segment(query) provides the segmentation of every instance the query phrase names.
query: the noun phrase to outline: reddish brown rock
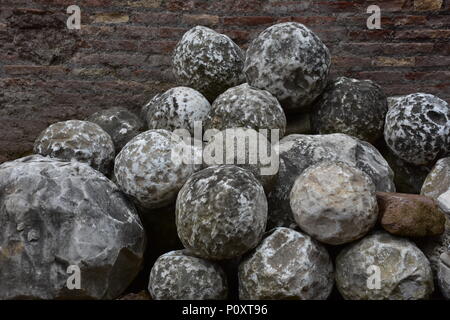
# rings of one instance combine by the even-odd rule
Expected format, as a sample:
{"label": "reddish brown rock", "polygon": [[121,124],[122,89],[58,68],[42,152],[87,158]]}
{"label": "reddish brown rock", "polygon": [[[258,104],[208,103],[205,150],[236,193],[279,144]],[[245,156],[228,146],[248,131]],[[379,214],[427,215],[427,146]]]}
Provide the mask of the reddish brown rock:
{"label": "reddish brown rock", "polygon": [[439,235],[444,232],[445,224],[445,217],[438,207],[433,199],[423,196],[410,194],[396,193],[377,192],[377,197],[379,209],[379,217],[382,227],[391,234],[408,237],[418,237]]}

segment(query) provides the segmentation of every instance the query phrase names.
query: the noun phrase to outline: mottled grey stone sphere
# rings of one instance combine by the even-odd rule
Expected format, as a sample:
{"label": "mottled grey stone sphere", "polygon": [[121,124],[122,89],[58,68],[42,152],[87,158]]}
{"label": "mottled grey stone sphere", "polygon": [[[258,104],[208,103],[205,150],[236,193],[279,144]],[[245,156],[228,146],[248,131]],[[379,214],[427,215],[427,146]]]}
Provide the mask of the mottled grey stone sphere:
{"label": "mottled grey stone sphere", "polygon": [[279,157],[274,148],[264,135],[253,129],[241,128],[225,129],[219,132],[212,137],[205,146],[203,154],[203,162],[205,167],[224,164],[231,164],[236,165],[252,172],[267,192],[271,189],[276,179],[279,168]]}
{"label": "mottled grey stone sphere", "polygon": [[377,220],[378,210],[375,185],[367,174],[357,168],[341,162],[335,162],[325,161],[310,167],[303,172],[296,180],[290,194],[290,203],[294,218],[300,228],[314,238],[322,242],[333,245],[338,245],[350,242],[360,238],[373,228]]}
{"label": "mottled grey stone sphere", "polygon": [[365,141],[373,143],[383,136],[384,124],[385,117],[388,110],[387,99],[381,88],[375,83],[370,80],[360,80],[343,77],[339,77],[334,81],[329,83],[325,89],[323,94],[315,104],[312,113],[311,122],[314,132],[321,134],[338,133],[342,133],[350,135]]}
{"label": "mottled grey stone sphere", "polygon": [[226,276],[220,266],[213,262],[196,257],[192,255],[186,250],[178,250],[169,252],[160,256],[152,267],[148,288],[153,299],[158,300],[219,300],[226,299],[228,290]]}
{"label": "mottled grey stone sphere", "polygon": [[276,228],[242,261],[239,267],[239,298],[247,300],[276,300],[285,299],[308,300],[326,300],[331,292],[334,284],[333,265],[325,248],[307,235],[287,228]]}
{"label": "mottled grey stone sphere", "polygon": [[[34,155],[0,165],[0,299],[113,299],[118,297],[130,284],[139,271],[145,248],[145,232],[135,208],[126,198],[117,186],[100,173],[86,164],[75,161],[71,162]],[[67,268],[79,267],[80,289],[70,290],[67,284],[76,285],[74,269]]]}
{"label": "mottled grey stone sphere", "polygon": [[322,92],[327,84],[331,62],[330,54],[327,48],[313,32],[300,23],[288,22],[272,26],[265,30],[252,42],[248,48],[246,56],[244,70],[249,84],[255,87],[269,91],[276,97],[287,112],[300,112],[307,111],[310,105]]}
{"label": "mottled grey stone sphere", "polygon": [[415,93],[400,98],[389,110],[387,114],[384,132],[385,141],[392,151],[400,158],[410,163],[417,165],[422,165],[430,163],[449,154],[450,150],[450,109],[446,101],[430,94],[419,93]]}
{"label": "mottled grey stone sphere", "polygon": [[117,183],[122,190],[136,201],[141,206],[148,209],[160,208],[175,202],[176,197],[178,192],[189,177],[195,170],[194,164],[184,160],[187,147],[179,136],[166,130],[160,129],[158,130],[149,130],[133,138],[122,150],[116,158],[114,170]]}
{"label": "mottled grey stone sphere", "polygon": [[186,32],[174,50],[172,62],[173,66],[173,71],[176,81],[181,85],[193,88],[201,92],[211,103],[219,95],[230,88],[245,82],[243,71],[244,55],[241,49],[227,36],[216,32],[206,27],[201,26],[197,26]]}
{"label": "mottled grey stone sphere", "polygon": [[279,129],[279,138],[283,137],[286,129],[286,117],[282,108],[277,99],[266,90],[262,90],[252,87],[247,84],[242,85],[229,89],[215,100],[205,122],[205,129],[213,129],[224,130],[230,128],[250,128],[259,131],[263,133],[262,129],[267,129],[266,136],[270,139],[270,130]]}
{"label": "mottled grey stone sphere", "polygon": [[118,107],[103,110],[95,113],[88,117],[85,121],[96,123],[110,135],[114,144],[116,153],[120,152],[123,147],[127,143],[133,138],[144,130],[144,124],[142,120],[132,112],[124,108]]}
{"label": "mottled grey stone sphere", "polygon": [[438,282],[439,288],[444,297],[448,300],[450,300],[450,247],[448,247],[446,252],[441,255],[440,257],[438,273]]}
{"label": "mottled grey stone sphere", "polygon": [[300,135],[297,134],[284,137],[276,147],[280,157],[278,177],[271,192],[268,194],[269,211],[268,228],[279,226],[290,227],[295,227],[295,223],[289,201],[290,193],[297,177],[306,169],[310,166],[326,160],[331,161],[340,161],[356,167],[369,175],[376,187],[376,191],[394,192],[395,188],[393,180],[393,172],[386,161],[375,147],[367,142],[360,140],[344,134],[314,135]]}
{"label": "mottled grey stone sphere", "polygon": [[409,240],[393,236],[384,232],[378,232],[346,247],[338,256],[336,262],[336,283],[339,291],[346,300],[411,300],[428,299],[434,290],[433,278],[430,264],[425,255]]}
{"label": "mottled grey stone sphere", "polygon": [[178,234],[184,246],[196,255],[205,259],[222,260],[238,257],[256,246],[261,239],[266,226],[267,216],[267,202],[262,185],[255,178],[252,173],[239,167],[231,165],[209,167],[196,173],[190,177],[179,193],[176,204],[176,221]]}
{"label": "mottled grey stone sphere", "polygon": [[52,124],[39,135],[34,144],[34,153],[61,159],[66,160],[75,160],[89,164],[95,169],[107,175],[109,174],[112,168],[115,154],[115,149],[113,141],[110,135],[98,125],[92,122],[76,120],[70,120]]}
{"label": "mottled grey stone sphere", "polygon": [[191,135],[194,135],[194,122],[200,122],[200,127],[204,125],[204,121],[211,108],[210,104],[206,98],[196,90],[186,87],[175,87],[158,96],[158,97],[152,100],[147,110],[146,119],[149,129],[165,129],[171,131],[178,129],[187,129]]}

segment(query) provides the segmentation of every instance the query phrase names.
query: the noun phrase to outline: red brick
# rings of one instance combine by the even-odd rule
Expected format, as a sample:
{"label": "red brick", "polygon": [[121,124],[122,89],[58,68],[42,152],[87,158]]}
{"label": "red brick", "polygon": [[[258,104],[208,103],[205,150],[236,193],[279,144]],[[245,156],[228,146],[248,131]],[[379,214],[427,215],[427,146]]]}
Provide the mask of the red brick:
{"label": "red brick", "polygon": [[184,14],[183,17],[183,23],[190,25],[194,25],[213,26],[219,24],[220,20],[219,16],[217,15],[201,14]]}
{"label": "red brick", "polygon": [[222,20],[222,24],[226,25],[241,26],[255,26],[272,24],[276,21],[276,17],[266,16],[239,16],[237,17],[223,17]]}

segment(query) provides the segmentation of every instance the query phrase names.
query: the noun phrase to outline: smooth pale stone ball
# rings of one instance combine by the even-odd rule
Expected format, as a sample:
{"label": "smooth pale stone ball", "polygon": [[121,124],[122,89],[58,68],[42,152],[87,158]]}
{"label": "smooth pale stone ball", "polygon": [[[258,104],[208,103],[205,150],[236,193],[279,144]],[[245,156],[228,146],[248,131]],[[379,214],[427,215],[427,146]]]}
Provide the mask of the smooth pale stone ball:
{"label": "smooth pale stone ball", "polygon": [[375,147],[369,143],[344,134],[314,135],[303,135],[295,134],[284,137],[275,147],[278,151],[280,156],[279,170],[277,180],[268,196],[269,210],[268,228],[280,226],[289,227],[296,227],[289,201],[290,193],[297,177],[306,169],[310,166],[326,160],[331,161],[340,161],[356,167],[370,176],[378,191],[394,192],[395,188],[393,180],[393,172],[386,161]]}
{"label": "smooth pale stone ball", "polygon": [[171,131],[178,129],[187,129],[191,135],[194,135],[194,122],[199,122],[200,128],[204,125],[204,121],[211,108],[210,104],[206,98],[196,90],[186,87],[176,87],[169,90],[152,100],[147,108],[146,120],[149,129],[165,129]]}
{"label": "smooth pale stone ball", "polygon": [[329,83],[313,109],[312,114],[311,121],[314,132],[321,134],[338,133],[343,133],[371,143],[373,143],[383,136],[384,124],[386,114],[388,110],[387,99],[380,86],[370,80],[360,80],[344,77],[340,77]]}
{"label": "smooth pale stone ball", "polygon": [[279,168],[279,155],[264,135],[253,129],[241,128],[234,128],[221,131],[214,135],[205,146],[203,154],[204,167],[225,164],[230,164],[239,166],[252,172],[267,192],[271,189],[276,179]]}
{"label": "smooth pale stone ball", "polygon": [[132,112],[124,108],[118,107],[103,110],[95,113],[88,117],[85,121],[96,123],[110,135],[114,144],[116,153],[120,152],[123,147],[127,143],[133,138],[144,130],[144,124],[142,120]]}
{"label": "smooth pale stone ball", "polygon": [[214,102],[205,122],[205,129],[213,129],[224,130],[230,128],[248,128],[263,132],[260,130],[267,129],[266,136],[271,140],[271,134],[270,130],[279,129],[278,137],[282,138],[286,130],[286,117],[282,108],[278,101],[270,92],[252,87],[246,83],[239,86],[229,89],[218,97]]}
{"label": "smooth pale stone ball", "polygon": [[327,84],[331,63],[330,52],[323,43],[310,29],[299,23],[288,22],[271,26],[260,34],[248,47],[245,62],[244,70],[248,83],[252,86],[269,91],[276,97],[287,112],[304,112],[308,110],[310,105],[322,92]]}
{"label": "smooth pale stone ball", "polygon": [[327,244],[338,245],[350,242],[360,238],[373,228],[377,220],[378,214],[378,209],[375,186],[370,177],[361,170],[342,162],[330,162],[326,161],[310,167],[303,172],[296,180],[290,194],[290,203],[294,218],[300,228],[314,238]]}
{"label": "smooth pale stone ball", "polygon": [[141,206],[148,209],[160,208],[175,202],[176,198],[178,192],[189,177],[195,171],[195,167],[194,163],[186,158],[186,153],[188,146],[183,142],[179,136],[167,130],[160,129],[158,130],[149,130],[133,138],[122,150],[116,158],[114,170],[117,183],[124,192],[131,197]]}
{"label": "smooth pale stone ball", "polygon": [[148,289],[153,299],[158,300],[222,300],[227,298],[228,289],[227,284],[227,280],[224,272],[218,264],[193,256],[186,250],[179,250],[166,253],[159,257],[153,266],[150,275]]}
{"label": "smooth pale stone ball", "polygon": [[350,300],[417,300],[429,298],[434,290],[433,277],[430,264],[423,252],[417,248],[415,244],[404,238],[395,237],[384,232],[378,232],[344,248],[338,256],[336,262],[336,282],[338,290],[345,299]]}
{"label": "smooth pale stone ball", "polygon": [[76,120],[70,120],[52,124],[39,135],[34,144],[34,153],[61,159],[66,160],[75,160],[86,163],[108,176],[112,168],[115,154],[115,149],[113,141],[110,135],[98,125],[92,122]]}
{"label": "smooth pale stone ball", "polygon": [[244,54],[240,48],[227,36],[206,27],[200,26],[196,26],[185,33],[175,48],[172,59],[173,71],[177,83],[184,86],[190,87],[200,92],[211,102],[228,89],[245,82],[245,77],[243,72]]}
{"label": "smooth pale stone ball", "polygon": [[285,299],[308,300],[326,300],[332,291],[334,282],[333,265],[325,248],[307,235],[287,228],[276,228],[242,261],[239,267],[239,298],[247,300],[276,300]]}
{"label": "smooth pale stone ball", "polygon": [[222,165],[209,167],[192,175],[179,192],[176,204],[176,221],[178,234],[184,246],[197,256],[207,259],[222,260],[238,257],[256,246],[260,241],[266,228],[267,216],[267,202],[263,187],[257,180],[251,172],[233,165]]}
{"label": "smooth pale stone ball", "polygon": [[[115,299],[123,293],[139,272],[142,264],[146,241],[144,229],[134,206],[114,183],[88,165],[77,161],[67,161],[34,155],[0,165],[0,299]],[[76,282],[77,274],[81,282]]]}
{"label": "smooth pale stone ball", "polygon": [[386,118],[384,133],[384,137],[387,144],[396,156],[408,162],[417,165],[424,165],[429,164],[449,154],[450,150],[450,109],[446,101],[430,94],[419,93],[415,93],[400,98],[388,111]]}

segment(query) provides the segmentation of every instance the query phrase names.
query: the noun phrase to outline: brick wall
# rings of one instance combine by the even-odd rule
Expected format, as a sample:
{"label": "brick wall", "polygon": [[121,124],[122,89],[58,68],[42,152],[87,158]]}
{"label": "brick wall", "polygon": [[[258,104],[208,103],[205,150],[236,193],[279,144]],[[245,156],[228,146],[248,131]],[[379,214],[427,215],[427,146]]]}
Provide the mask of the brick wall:
{"label": "brick wall", "polygon": [[[333,54],[333,74],[372,79],[381,84],[389,95],[404,94],[419,91],[435,94],[450,102],[450,0],[317,1],[313,0],[284,1],[268,0],[0,0],[0,162],[22,156],[30,152],[34,140],[38,133],[50,124],[59,120],[81,119],[98,110],[115,106],[124,106],[136,111],[156,93],[174,85],[170,67],[170,53],[185,31],[196,25],[205,25],[227,34],[243,47],[263,29],[277,22],[294,21],[304,23],[319,35]],[[66,8],[73,4],[80,5],[82,12],[82,30],[66,30]],[[382,30],[367,30],[366,21],[369,16],[365,10],[372,4],[380,5],[382,12]]]}

